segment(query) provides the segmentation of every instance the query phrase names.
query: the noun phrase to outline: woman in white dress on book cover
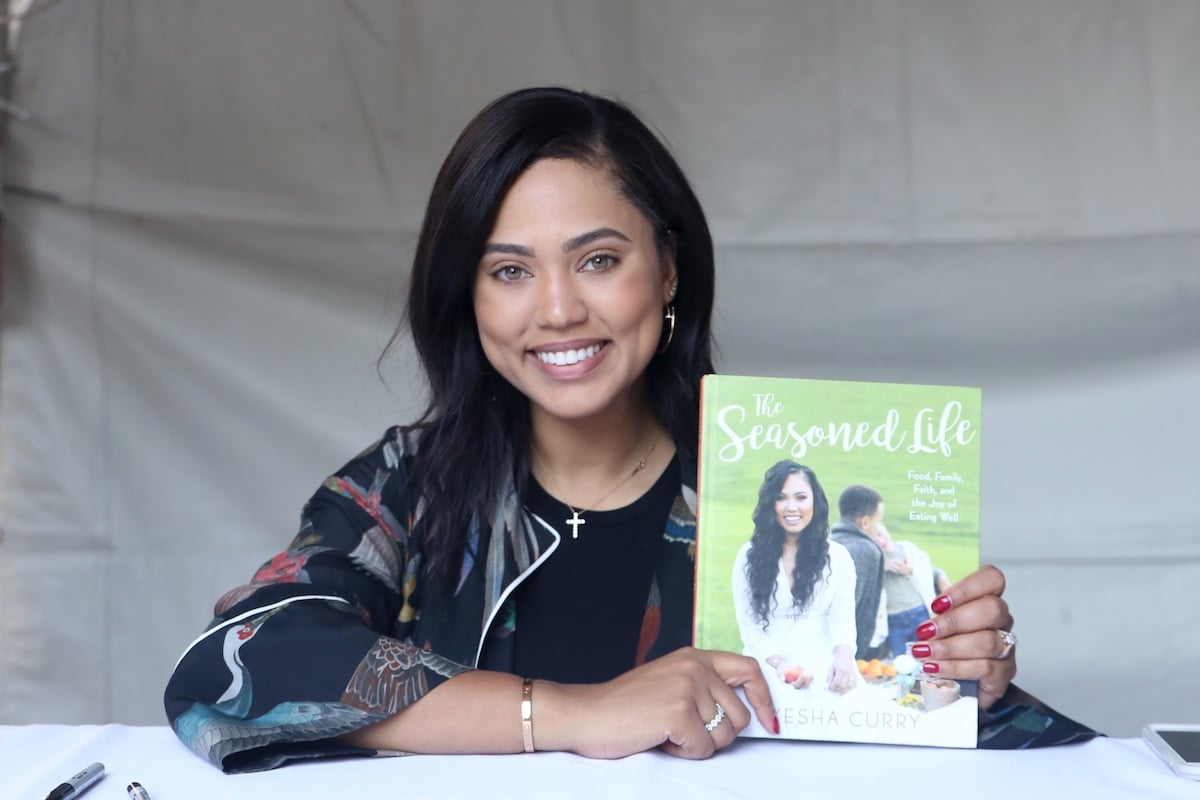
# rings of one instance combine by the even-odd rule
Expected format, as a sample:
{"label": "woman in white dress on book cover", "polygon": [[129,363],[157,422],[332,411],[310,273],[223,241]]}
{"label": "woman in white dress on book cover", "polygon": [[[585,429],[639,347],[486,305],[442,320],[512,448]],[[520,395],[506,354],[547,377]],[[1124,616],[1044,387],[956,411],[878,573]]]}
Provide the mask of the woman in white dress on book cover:
{"label": "woman in white dress on book cover", "polygon": [[789,459],[776,463],[766,471],[752,517],[755,526],[751,540],[741,547],[734,561],[732,583],[736,615],[745,653],[758,659],[773,686],[781,688],[780,683],[815,694],[826,693],[842,694],[863,683],[854,660],[856,637],[855,610],[855,566],[844,546],[829,540],[829,502],[813,470]]}

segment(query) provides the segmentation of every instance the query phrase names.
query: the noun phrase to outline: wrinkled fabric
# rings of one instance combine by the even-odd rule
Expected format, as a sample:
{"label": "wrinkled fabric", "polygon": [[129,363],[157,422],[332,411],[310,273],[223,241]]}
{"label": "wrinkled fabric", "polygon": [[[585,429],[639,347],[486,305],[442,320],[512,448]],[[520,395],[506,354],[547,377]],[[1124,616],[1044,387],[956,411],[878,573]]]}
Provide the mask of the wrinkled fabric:
{"label": "wrinkled fabric", "polygon": [[1090,740],[1102,734],[1060,713],[1015,685],[1010,685],[1004,696],[989,709],[980,711],[979,717],[978,748],[1000,750],[1036,748],[1077,743]]}

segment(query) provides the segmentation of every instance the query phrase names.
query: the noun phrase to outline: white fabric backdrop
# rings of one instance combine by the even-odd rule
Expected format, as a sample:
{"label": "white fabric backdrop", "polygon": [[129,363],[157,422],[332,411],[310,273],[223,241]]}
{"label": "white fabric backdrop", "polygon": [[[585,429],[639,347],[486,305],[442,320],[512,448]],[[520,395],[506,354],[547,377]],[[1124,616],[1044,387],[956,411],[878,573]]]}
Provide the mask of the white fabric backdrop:
{"label": "white fabric backdrop", "polygon": [[1200,721],[1194,678],[1200,652],[1193,611],[1200,582],[1200,510],[1196,507],[1200,337],[1200,3],[1107,0],[726,2],[716,0],[467,2],[272,0],[70,0],[27,20],[14,96],[35,118],[8,131],[4,307],[0,351],[0,722],[160,722],[160,690],[179,651],[207,622],[212,602],[290,540],[300,506],[327,473],[422,404],[422,387],[405,344],[377,378],[374,361],[399,316],[410,249],[434,172],[459,129],[490,98],[523,84],[562,83],[627,99],[669,139],[709,211],[719,251],[718,335],[724,372],[979,385],[986,391],[983,557],[1006,568],[1021,638],[1021,683],[1070,714],[1125,737],[1151,718]]}

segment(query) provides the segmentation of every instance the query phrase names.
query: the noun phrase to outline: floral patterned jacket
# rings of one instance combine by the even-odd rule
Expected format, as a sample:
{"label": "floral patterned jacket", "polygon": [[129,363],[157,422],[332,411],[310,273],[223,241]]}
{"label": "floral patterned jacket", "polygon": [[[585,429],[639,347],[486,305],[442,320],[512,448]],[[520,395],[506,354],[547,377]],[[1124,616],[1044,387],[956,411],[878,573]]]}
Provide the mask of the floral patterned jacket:
{"label": "floral patterned jacket", "polygon": [[[182,656],[166,688],[164,701],[168,719],[180,739],[201,757],[229,772],[268,769],[295,758],[374,753],[334,741],[334,737],[391,716],[452,676],[477,666],[506,671],[513,665],[514,588],[558,547],[559,534],[518,504],[515,490],[508,491],[487,520],[473,522],[459,580],[452,596],[422,590],[423,506],[413,494],[407,471],[416,436],[394,427],[377,443],[326,480],[305,506],[299,531],[287,550],[264,564],[248,584],[226,593],[216,604],[216,618]],[[690,644],[695,535],[694,470],[681,469],[681,490],[664,529],[638,647],[639,662]]]}
{"label": "floral patterned jacket", "polygon": [[[325,481],[303,509],[300,529],[288,549],[263,565],[249,583],[225,594],[215,606],[216,619],[183,653],[164,692],[166,717],[181,740],[201,757],[228,772],[269,769],[294,759],[336,755],[375,755],[373,751],[342,744],[335,737],[391,716],[455,674],[477,667],[511,671],[516,613],[512,592],[559,544],[557,532],[521,507],[512,488],[486,520],[473,521],[459,579],[453,593],[422,592],[423,509],[410,484],[407,471],[416,436],[398,427]],[[681,466],[681,486],[661,541],[638,648],[639,663],[691,643],[695,544],[694,465]],[[981,722],[980,745],[1011,748],[1076,741],[1096,734],[1045,707],[1015,688]]]}

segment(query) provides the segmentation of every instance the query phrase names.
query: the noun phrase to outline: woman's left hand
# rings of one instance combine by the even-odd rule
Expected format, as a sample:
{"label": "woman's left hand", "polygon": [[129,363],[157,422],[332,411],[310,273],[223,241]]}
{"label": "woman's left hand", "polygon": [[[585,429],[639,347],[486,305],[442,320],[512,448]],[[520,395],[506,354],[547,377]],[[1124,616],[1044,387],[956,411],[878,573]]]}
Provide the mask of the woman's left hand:
{"label": "woman's left hand", "polygon": [[1013,618],[1004,599],[1005,577],[998,568],[988,564],[954,584],[932,603],[937,616],[918,627],[918,643],[912,647],[913,656],[922,661],[925,674],[954,679],[978,680],[978,704],[985,710],[1003,696],[1016,673],[1015,649],[1006,645],[1004,634],[1012,630]]}
{"label": "woman's left hand", "polygon": [[830,690],[839,694],[843,694],[856,686],[860,680],[860,676],[854,658],[852,646],[839,646],[834,648],[834,662],[829,671],[827,685]]}

